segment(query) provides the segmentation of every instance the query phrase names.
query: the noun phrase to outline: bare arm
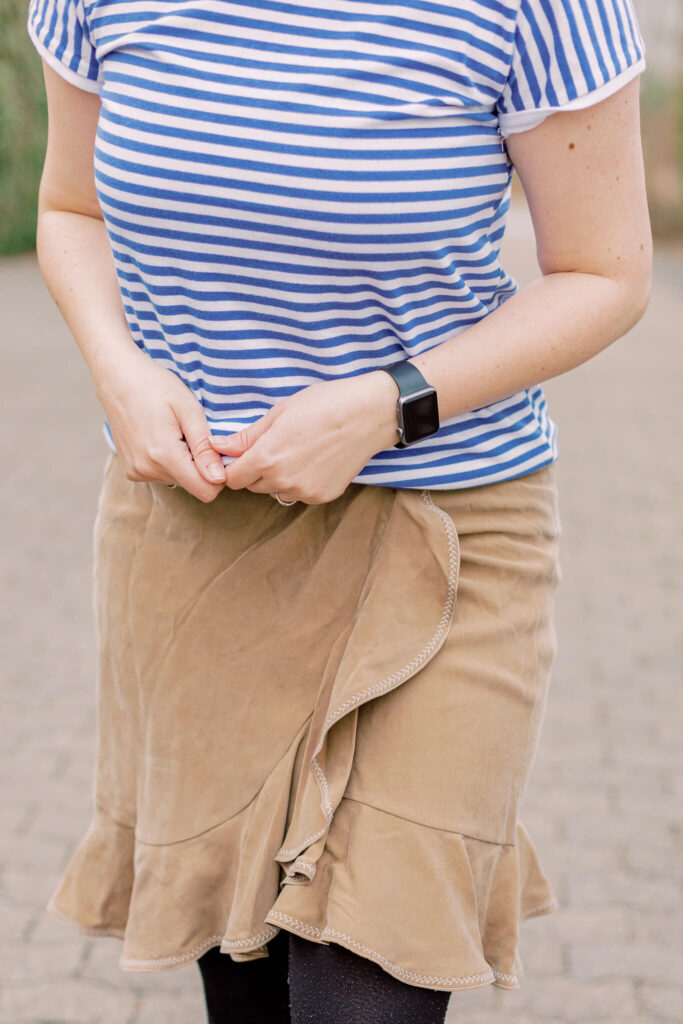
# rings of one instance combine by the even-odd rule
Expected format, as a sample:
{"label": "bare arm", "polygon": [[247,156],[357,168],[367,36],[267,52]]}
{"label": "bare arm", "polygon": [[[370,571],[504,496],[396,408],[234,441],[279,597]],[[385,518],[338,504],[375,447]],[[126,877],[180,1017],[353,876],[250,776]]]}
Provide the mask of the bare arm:
{"label": "bare arm", "polygon": [[[134,480],[155,480],[179,484],[206,502],[218,494],[225,477],[222,461],[210,445],[208,425],[200,403],[176,375],[154,363],[133,341],[127,325],[108,238],[95,189],[93,170],[93,155],[100,97],[69,84],[43,63],[49,114],[48,143],[39,196],[37,252],[42,275],[81,351],[91,373],[97,396],[104,409],[128,478]],[[221,485],[208,482],[213,465]]]}
{"label": "bare arm", "polygon": [[508,136],[508,152],[521,178],[534,224],[541,277],[525,287],[485,319],[449,341],[412,360],[437,389],[442,418],[454,416],[501,399],[579,366],[626,333],[643,315],[649,299],[651,283],[652,241],[646,195],[640,135],[638,79],[588,110],[555,114],[532,131]]}
{"label": "bare arm", "polygon": [[[639,117],[639,84],[637,79],[609,98],[585,110],[553,114],[535,129],[508,137],[508,152],[519,173],[532,214],[542,275],[476,324],[411,360],[437,389],[442,420],[488,405],[582,364],[627,332],[643,315],[650,297],[652,244],[644,178]],[[227,468],[228,486],[278,492],[310,502],[329,501],[343,490],[373,454],[391,446],[396,441],[396,385],[383,370],[316,385],[282,401],[252,426],[216,447],[229,455],[246,454]]]}

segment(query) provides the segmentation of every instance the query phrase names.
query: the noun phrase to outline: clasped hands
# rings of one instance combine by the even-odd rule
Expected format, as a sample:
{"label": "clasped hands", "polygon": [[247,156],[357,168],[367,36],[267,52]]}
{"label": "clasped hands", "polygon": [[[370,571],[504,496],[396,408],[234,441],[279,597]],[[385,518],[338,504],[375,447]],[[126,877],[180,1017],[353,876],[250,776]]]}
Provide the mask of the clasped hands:
{"label": "clasped hands", "polygon": [[[284,502],[325,503],[338,497],[374,454],[396,443],[396,385],[389,375],[380,370],[313,384],[276,403],[266,414],[242,430],[227,437],[212,436],[202,404],[176,373],[160,366],[136,349],[126,361],[121,361],[96,379],[96,388],[127,478],[134,481],[154,481],[180,486],[202,502],[212,502],[225,487],[279,495]],[[233,456],[227,467],[220,456]]]}
{"label": "clasped hands", "polygon": [[[280,496],[284,502],[298,501],[308,504],[319,504],[331,501],[340,495],[372,456],[396,441],[396,384],[383,371],[374,371],[366,374],[313,384],[280,401],[259,419],[240,431],[227,437],[210,436],[211,447],[216,455],[227,487]],[[206,451],[207,467],[213,471],[217,461]],[[235,458],[229,465],[223,466],[220,454]]]}

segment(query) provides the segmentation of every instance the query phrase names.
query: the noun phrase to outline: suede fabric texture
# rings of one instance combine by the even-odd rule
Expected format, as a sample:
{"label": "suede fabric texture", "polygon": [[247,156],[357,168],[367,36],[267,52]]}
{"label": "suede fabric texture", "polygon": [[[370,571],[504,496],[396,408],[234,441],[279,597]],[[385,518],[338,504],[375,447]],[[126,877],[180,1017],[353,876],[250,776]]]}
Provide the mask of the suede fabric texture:
{"label": "suede fabric texture", "polygon": [[93,819],[48,905],[53,912],[91,935],[115,935],[123,940],[121,966],[132,971],[179,967],[215,945],[236,961],[268,956],[268,941],[284,928],[318,943],[338,942],[409,984],[451,991],[488,985],[519,988],[518,924],[559,906],[518,812],[540,736],[556,642],[552,603],[559,578],[559,518],[555,463],[513,480],[445,492],[351,484],[339,498],[324,505],[283,507],[267,495],[225,490],[209,505],[164,484],[129,482],[113,452],[107,459],[94,530],[94,599],[98,647],[98,742]]}

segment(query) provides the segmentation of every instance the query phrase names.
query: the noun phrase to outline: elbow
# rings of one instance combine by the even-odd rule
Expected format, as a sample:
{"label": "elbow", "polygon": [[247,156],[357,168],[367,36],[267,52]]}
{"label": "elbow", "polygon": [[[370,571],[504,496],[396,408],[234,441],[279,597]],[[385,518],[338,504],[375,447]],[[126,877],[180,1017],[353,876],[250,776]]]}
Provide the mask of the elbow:
{"label": "elbow", "polygon": [[652,294],[653,282],[654,250],[652,232],[648,224],[648,229],[643,234],[634,249],[632,271],[630,275],[631,308],[632,322],[628,329],[634,327],[644,316],[648,309]]}
{"label": "elbow", "polygon": [[103,221],[103,213],[96,193],[92,190],[79,191],[53,183],[43,175],[38,195],[37,214],[38,224],[54,214],[68,214],[85,216],[95,220]]}
{"label": "elbow", "polygon": [[625,281],[622,281],[623,309],[624,318],[626,322],[624,332],[629,331],[641,321],[648,309],[652,294],[653,276],[652,260],[650,259],[646,265],[639,268],[637,273]]}
{"label": "elbow", "polygon": [[640,244],[638,251],[633,252],[630,259],[620,258],[618,273],[614,265],[607,275],[616,288],[617,300],[617,318],[619,322],[619,337],[634,328],[646,314],[651,299],[653,283],[653,250],[651,238]]}

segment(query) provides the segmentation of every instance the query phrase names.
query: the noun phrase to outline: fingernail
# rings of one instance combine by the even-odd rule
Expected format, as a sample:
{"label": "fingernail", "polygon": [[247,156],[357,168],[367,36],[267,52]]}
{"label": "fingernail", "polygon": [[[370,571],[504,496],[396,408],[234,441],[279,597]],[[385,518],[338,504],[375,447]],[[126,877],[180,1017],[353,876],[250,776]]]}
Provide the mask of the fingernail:
{"label": "fingernail", "polygon": [[219,482],[223,482],[225,479],[224,473],[215,463],[211,463],[211,464],[207,466],[207,472],[208,476],[212,481]]}

